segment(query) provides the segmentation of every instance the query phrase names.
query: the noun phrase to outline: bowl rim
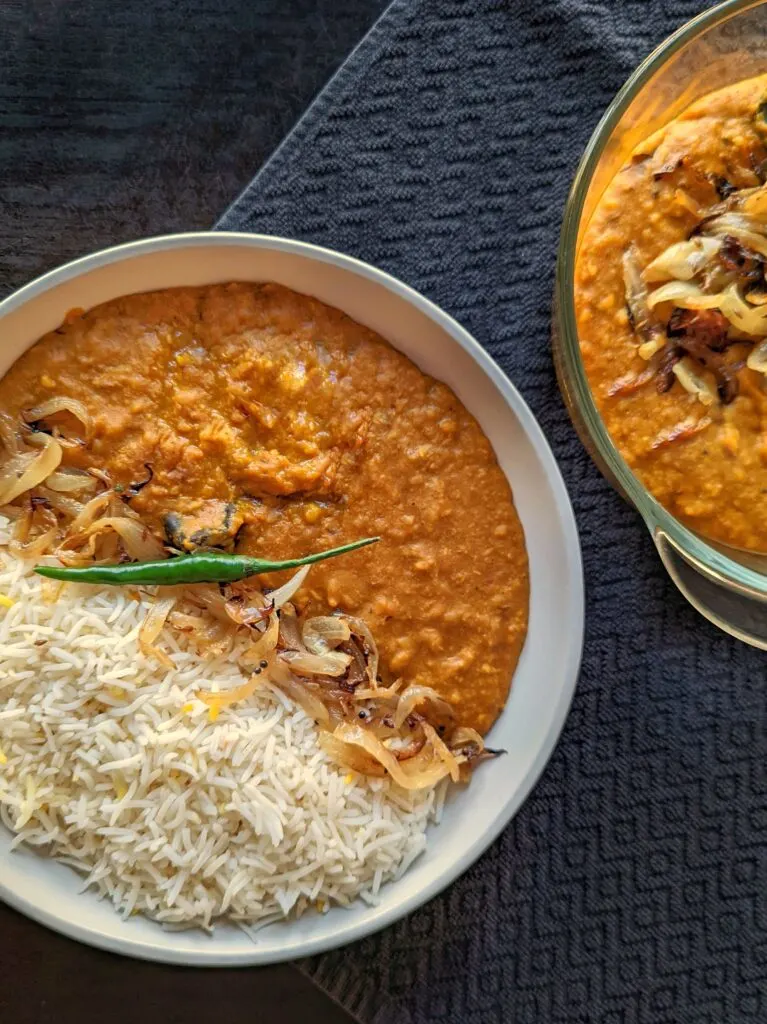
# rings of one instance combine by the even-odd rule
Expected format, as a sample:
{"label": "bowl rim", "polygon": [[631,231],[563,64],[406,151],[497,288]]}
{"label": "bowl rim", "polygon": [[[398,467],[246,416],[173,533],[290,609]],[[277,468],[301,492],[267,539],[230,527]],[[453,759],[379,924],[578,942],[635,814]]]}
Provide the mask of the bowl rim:
{"label": "bowl rim", "polygon": [[515,793],[489,828],[475,837],[469,849],[413,896],[399,899],[360,922],[350,922],[332,935],[294,941],[274,952],[259,950],[256,944],[242,952],[231,953],[183,948],[182,933],[173,933],[180,945],[173,949],[142,939],[112,937],[21,896],[0,879],[0,898],[20,912],[55,931],[95,947],[145,960],[199,967],[243,967],[277,963],[327,952],[371,935],[405,917],[442,892],[474,864],[514,818],[540,778],[556,747],[572,702],[580,672],[585,632],[585,596],[581,550],[573,508],[558,466],[545,435],[518,390],[490,356],[467,330],[428,298],[395,277],[355,257],[303,241],[255,233],[226,231],[200,231],[158,236],[117,245],[77,258],[34,279],[0,302],[0,319],[57,286],[108,264],[152,252],[197,247],[243,245],[296,254],[336,266],[380,284],[434,321],[468,354],[490,380],[531,443],[551,489],[567,558],[564,576],[568,581],[569,629],[558,636],[565,653],[566,676],[555,703],[547,730]]}
{"label": "bowl rim", "polygon": [[656,47],[631,74],[607,108],[592,134],[580,160],[566,201],[558,249],[555,279],[556,354],[567,391],[566,400],[574,405],[600,459],[604,461],[608,477],[638,510],[657,544],[658,536],[665,537],[688,562],[717,583],[760,601],[767,600],[767,575],[746,566],[729,557],[687,527],[660,504],[629,467],[609,434],[595,403],[581,357],[574,303],[574,283],[578,234],[582,213],[592,178],[603,152],[622,116],[652,76],[686,45],[705,31],[744,12],[761,6],[766,0],[725,0],[686,22]]}

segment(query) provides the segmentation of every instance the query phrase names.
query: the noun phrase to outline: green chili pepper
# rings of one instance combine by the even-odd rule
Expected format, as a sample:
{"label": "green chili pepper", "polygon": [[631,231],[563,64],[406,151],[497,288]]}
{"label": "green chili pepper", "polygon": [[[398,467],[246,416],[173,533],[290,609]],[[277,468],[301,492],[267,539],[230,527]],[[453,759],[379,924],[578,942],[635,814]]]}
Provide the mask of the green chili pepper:
{"label": "green chili pepper", "polygon": [[182,555],[166,560],[71,568],[52,566],[36,566],[35,572],[45,577],[63,581],[113,585],[141,584],[148,585],[165,585],[235,582],[252,576],[296,568],[350,552],[378,541],[380,537],[371,537],[301,558],[275,562],[244,556],[208,551]]}

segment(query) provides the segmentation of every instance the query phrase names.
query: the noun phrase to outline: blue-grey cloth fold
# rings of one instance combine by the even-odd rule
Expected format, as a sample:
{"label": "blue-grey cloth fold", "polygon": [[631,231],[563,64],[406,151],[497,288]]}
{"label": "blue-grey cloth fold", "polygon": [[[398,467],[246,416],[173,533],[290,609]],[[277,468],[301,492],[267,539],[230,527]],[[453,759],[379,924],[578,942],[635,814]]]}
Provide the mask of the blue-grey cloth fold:
{"label": "blue-grey cloth fold", "polygon": [[462,322],[505,369],[537,415],[559,460],[575,506],[582,538],[587,588],[587,632],[582,672],[573,708],[555,754],[532,796],[499,841],[458,883],[405,921],[359,944],[306,962],[304,968],[365,1024],[507,1024],[741,1024],[767,1020],[767,705],[764,655],[720,634],[685,604],[663,572],[640,518],[609,488],[579,444],[557,392],[548,333],[555,250],[564,199],[581,151],[604,108],[640,58],[704,4],[693,0],[397,0],[219,225],[306,239],[353,254],[388,270],[425,293]]}

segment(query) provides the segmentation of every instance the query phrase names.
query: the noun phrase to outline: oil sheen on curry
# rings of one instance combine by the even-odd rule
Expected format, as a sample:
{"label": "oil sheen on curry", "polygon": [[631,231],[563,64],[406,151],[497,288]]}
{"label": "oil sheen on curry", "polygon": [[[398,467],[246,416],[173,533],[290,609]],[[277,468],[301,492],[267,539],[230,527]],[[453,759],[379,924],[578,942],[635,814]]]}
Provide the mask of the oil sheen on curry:
{"label": "oil sheen on curry", "polygon": [[[302,611],[317,614],[338,610],[364,618],[378,641],[383,678],[431,686],[452,703],[460,722],[485,733],[502,709],[525,635],[528,611],[528,571],[523,535],[506,479],[482,430],[448,387],[428,377],[381,338],[335,309],[276,285],[230,284],[131,295],[70,316],[20,358],[0,383],[0,408],[15,419],[55,394],[82,401],[94,422],[88,442],[65,448],[63,466],[102,470],[118,492],[132,491],[131,507],[155,534],[182,551],[210,545],[275,560],[296,557],[373,535],[382,537],[378,544],[315,566],[295,601]],[[79,424],[62,411],[56,421],[71,437]]]}
{"label": "oil sheen on curry", "polygon": [[576,267],[576,314],[584,364],[600,413],[625,460],[656,498],[689,527],[718,542],[753,551],[767,552],[767,281],[767,75],[707,95],[638,147],[604,192],[584,233]]}

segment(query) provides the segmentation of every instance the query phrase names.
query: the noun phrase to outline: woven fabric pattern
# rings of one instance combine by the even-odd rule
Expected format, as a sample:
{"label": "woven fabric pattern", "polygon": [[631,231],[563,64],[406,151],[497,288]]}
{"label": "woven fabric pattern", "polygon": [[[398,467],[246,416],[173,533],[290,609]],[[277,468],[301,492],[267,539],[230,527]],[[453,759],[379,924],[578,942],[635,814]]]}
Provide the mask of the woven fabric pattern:
{"label": "woven fabric pattern", "polygon": [[698,0],[404,0],[393,5],[219,226],[293,236],[343,250],[385,268],[422,291],[461,321],[505,369],[540,420],[564,472],[581,529],[587,588],[587,633],[582,674],[572,711],[555,755],[529,801],[499,841],[457,884],[408,919],[363,943],[307,962],[304,969],[366,1024],[544,1024],[743,1024],[767,1019],[767,908],[761,895],[767,875],[767,707],[763,655],[720,634],[689,608],[663,573],[643,524],[602,479],[575,436],[556,388],[550,352],[550,300],[561,210],[577,160],[602,111],[640,58],[703,5]]}

